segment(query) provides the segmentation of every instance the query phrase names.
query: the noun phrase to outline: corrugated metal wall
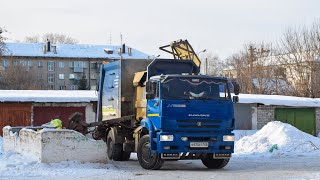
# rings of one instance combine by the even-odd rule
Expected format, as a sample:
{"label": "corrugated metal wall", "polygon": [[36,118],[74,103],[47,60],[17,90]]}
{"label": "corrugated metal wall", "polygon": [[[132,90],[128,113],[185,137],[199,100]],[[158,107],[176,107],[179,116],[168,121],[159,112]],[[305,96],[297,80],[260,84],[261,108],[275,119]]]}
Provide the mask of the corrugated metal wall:
{"label": "corrugated metal wall", "polygon": [[69,122],[68,121],[69,116],[75,112],[78,112],[83,113],[85,119],[85,107],[69,107],[71,106],[66,107],[60,106],[62,107],[43,106],[34,106],[33,111],[34,112],[33,123],[34,126],[39,126],[46,123],[50,122],[52,118],[58,118],[58,117],[62,120],[63,124],[63,127],[67,127]]}
{"label": "corrugated metal wall", "polygon": [[32,105],[29,103],[7,103],[5,104],[0,104],[0,134],[2,137],[2,131],[3,127],[8,125],[13,126],[30,126],[31,124],[31,119]]}

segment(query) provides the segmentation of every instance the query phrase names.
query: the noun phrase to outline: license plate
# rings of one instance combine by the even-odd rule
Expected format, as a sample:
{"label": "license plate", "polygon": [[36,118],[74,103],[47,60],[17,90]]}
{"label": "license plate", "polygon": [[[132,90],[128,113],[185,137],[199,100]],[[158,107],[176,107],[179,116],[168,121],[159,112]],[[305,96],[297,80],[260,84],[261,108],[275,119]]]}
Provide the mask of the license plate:
{"label": "license plate", "polygon": [[190,147],[201,148],[207,148],[208,146],[208,142],[190,142]]}

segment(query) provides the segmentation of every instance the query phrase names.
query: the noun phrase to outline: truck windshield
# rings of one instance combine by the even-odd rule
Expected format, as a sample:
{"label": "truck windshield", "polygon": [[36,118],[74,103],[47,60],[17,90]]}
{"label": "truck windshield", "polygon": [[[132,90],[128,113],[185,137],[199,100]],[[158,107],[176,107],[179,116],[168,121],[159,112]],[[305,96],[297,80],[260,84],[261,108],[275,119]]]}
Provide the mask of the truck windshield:
{"label": "truck windshield", "polygon": [[189,100],[191,99],[196,100],[200,99],[205,100],[229,100],[229,95],[227,85],[227,81],[217,80],[206,78],[207,79],[195,78],[166,78],[162,83],[161,87],[161,91],[162,99],[179,100],[183,99],[184,100]]}

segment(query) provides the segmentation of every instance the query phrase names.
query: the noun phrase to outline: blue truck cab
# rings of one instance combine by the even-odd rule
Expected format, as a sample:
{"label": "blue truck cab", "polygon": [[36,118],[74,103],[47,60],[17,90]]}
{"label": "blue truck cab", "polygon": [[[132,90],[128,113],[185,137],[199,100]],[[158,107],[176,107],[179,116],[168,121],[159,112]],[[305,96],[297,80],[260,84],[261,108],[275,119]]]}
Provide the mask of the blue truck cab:
{"label": "blue truck cab", "polygon": [[[204,165],[210,168],[221,168],[227,165],[234,148],[234,135],[232,131],[234,128],[234,120],[233,103],[230,91],[230,84],[226,78],[206,76],[198,74],[199,70],[192,61],[185,60],[183,61],[159,60],[151,63],[148,67],[148,74],[149,78],[146,87],[147,110],[146,117],[141,121],[141,125],[149,131],[148,136],[150,144],[145,143],[145,146],[150,147],[150,152],[144,147],[138,147],[138,159],[141,166],[147,169],[156,169],[160,168],[165,160],[201,159]],[[147,157],[145,154],[151,154]]]}

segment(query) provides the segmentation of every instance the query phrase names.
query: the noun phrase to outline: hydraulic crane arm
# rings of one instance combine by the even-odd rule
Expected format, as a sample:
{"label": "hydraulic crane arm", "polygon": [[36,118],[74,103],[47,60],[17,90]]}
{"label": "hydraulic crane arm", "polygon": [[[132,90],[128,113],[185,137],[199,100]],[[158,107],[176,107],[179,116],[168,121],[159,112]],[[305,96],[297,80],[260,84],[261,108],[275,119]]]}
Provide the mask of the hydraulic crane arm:
{"label": "hydraulic crane arm", "polygon": [[[192,60],[199,68],[201,64],[201,62],[194,50],[187,40],[181,40],[181,39],[177,41],[174,41],[168,45],[162,46],[159,48],[162,50],[173,55],[174,59],[187,60]],[[168,49],[169,48],[171,49]]]}

